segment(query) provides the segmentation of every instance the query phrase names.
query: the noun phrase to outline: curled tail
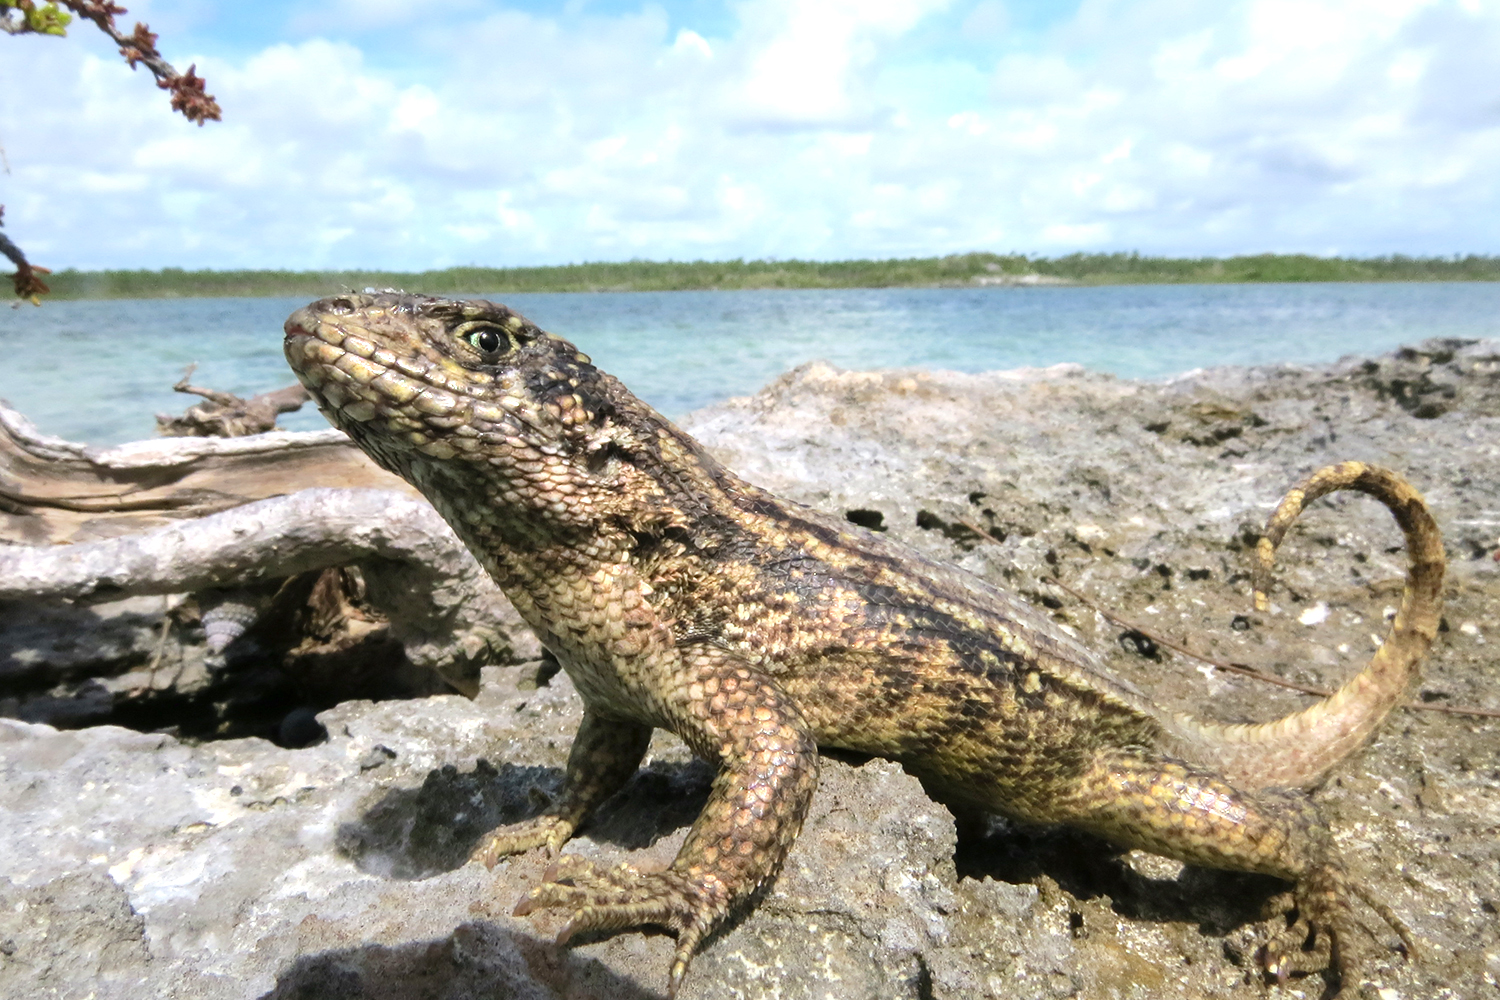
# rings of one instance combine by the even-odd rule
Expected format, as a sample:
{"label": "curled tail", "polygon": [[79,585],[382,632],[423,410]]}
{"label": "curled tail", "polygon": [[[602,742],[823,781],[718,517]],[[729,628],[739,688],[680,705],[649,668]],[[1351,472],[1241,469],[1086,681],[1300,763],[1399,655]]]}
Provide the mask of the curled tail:
{"label": "curled tail", "polygon": [[1365,668],[1329,696],[1303,710],[1273,722],[1249,725],[1220,725],[1180,715],[1169,724],[1194,758],[1209,763],[1240,788],[1316,785],[1335,764],[1365,744],[1392,709],[1403,702],[1420,675],[1419,663],[1439,629],[1445,558],[1440,532],[1422,496],[1396,472],[1355,461],[1325,467],[1288,492],[1272,515],[1258,547],[1253,581],[1256,610],[1267,611],[1273,553],[1304,508],[1318,498],[1341,489],[1363,492],[1385,504],[1404,532],[1409,564],[1400,606],[1385,640]]}

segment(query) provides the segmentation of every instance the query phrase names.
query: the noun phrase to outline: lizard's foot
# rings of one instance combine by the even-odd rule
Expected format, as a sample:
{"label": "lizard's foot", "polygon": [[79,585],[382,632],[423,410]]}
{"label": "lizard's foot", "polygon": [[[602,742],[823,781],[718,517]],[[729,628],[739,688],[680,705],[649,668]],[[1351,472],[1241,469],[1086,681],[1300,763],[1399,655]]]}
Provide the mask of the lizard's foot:
{"label": "lizard's foot", "polygon": [[480,862],[491,870],[502,857],[525,852],[537,847],[545,847],[549,855],[555,857],[574,832],[575,824],[555,815],[543,815],[530,820],[498,828],[483,838],[470,856],[470,861]]}
{"label": "lizard's foot", "polygon": [[1296,894],[1288,892],[1272,898],[1262,913],[1262,918],[1273,926],[1269,939],[1258,951],[1257,960],[1266,980],[1279,986],[1285,986],[1292,977],[1316,975],[1335,963],[1330,952],[1331,933],[1319,933],[1325,925],[1308,920],[1307,907],[1301,904]]}
{"label": "lizard's foot", "polygon": [[[1324,864],[1313,868],[1299,879],[1294,898],[1298,917],[1282,933],[1275,935],[1262,951],[1262,964],[1268,976],[1283,985],[1292,973],[1315,972],[1321,964],[1333,969],[1340,983],[1336,996],[1355,991],[1362,979],[1361,970],[1369,965],[1371,958],[1368,948],[1355,948],[1355,933],[1373,943],[1377,937],[1366,924],[1355,916],[1351,904],[1351,896],[1358,896],[1400,936],[1405,954],[1410,959],[1416,956],[1415,940],[1409,929],[1390,908],[1353,883],[1337,864]],[[1316,960],[1324,951],[1318,947],[1320,938],[1327,941],[1326,964]]]}
{"label": "lizard's foot", "polygon": [[727,909],[726,896],[715,879],[674,870],[643,873],[626,864],[605,870],[576,855],[563,855],[544,873],[544,881],[517,904],[513,915],[525,916],[543,908],[570,909],[572,914],[557,935],[557,944],[565,944],[577,934],[618,931],[645,925],[657,925],[676,933],[677,945],[668,985],[669,996],[676,994],[698,945]]}

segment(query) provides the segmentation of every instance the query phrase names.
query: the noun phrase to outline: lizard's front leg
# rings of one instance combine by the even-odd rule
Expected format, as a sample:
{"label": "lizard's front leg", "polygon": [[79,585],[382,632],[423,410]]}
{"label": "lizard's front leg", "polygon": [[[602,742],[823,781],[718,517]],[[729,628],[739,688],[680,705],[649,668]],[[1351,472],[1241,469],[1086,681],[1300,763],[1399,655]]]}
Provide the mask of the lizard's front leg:
{"label": "lizard's front leg", "polygon": [[554,856],[593,810],[626,783],[637,770],[649,744],[652,728],[638,723],[604,718],[587,709],[569,753],[563,788],[557,800],[540,815],[530,820],[498,828],[483,840],[470,857],[492,869],[500,858],[543,846]]}
{"label": "lizard's front leg", "polygon": [[774,878],[803,822],[817,779],[817,745],[798,711],[770,680],[736,662],[713,658],[689,664],[675,692],[681,703],[671,706],[678,731],[699,754],[716,761],[719,769],[708,801],[669,870],[645,874],[627,865],[605,870],[573,855],[565,855],[547,871],[547,882],[533,890],[515,909],[518,916],[546,907],[572,910],[557,939],[562,944],[578,933],[616,931],[651,923],[675,931],[678,941],[667,989],[675,995],[699,943],[724,921],[736,904],[756,894]]}

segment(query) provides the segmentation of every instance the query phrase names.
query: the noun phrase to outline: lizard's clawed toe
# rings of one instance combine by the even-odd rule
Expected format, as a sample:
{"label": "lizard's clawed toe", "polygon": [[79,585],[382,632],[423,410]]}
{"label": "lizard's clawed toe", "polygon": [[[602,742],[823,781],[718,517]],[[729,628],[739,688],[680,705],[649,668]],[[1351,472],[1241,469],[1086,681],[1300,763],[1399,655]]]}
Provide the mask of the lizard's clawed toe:
{"label": "lizard's clawed toe", "polygon": [[675,933],[679,941],[669,981],[669,992],[674,992],[685,974],[697,945],[726,909],[689,876],[672,870],[644,873],[626,864],[606,869],[576,855],[562,855],[546,870],[544,882],[529,892],[515,907],[514,916],[525,916],[542,909],[568,909],[572,914],[557,934],[557,944],[566,944],[579,935],[619,931],[654,924]]}
{"label": "lizard's clawed toe", "polygon": [[687,876],[670,871],[645,874],[626,864],[606,869],[576,855],[563,855],[550,865],[544,875],[545,881],[527,894],[516,907],[515,914],[522,917],[543,908],[568,909],[573,913],[560,934],[560,941],[579,933],[617,930],[647,924],[659,925],[680,933],[701,919],[712,917],[715,907],[701,899],[701,894]]}
{"label": "lizard's clawed toe", "polygon": [[1311,973],[1330,966],[1337,974],[1339,985],[1338,995],[1348,995],[1358,987],[1364,971],[1375,960],[1371,947],[1378,939],[1376,933],[1353,912],[1352,897],[1357,895],[1401,937],[1402,949],[1408,958],[1415,957],[1415,941],[1409,929],[1389,907],[1352,882],[1338,865],[1324,864],[1303,875],[1295,895],[1296,919],[1267,943],[1260,953],[1261,964],[1268,978],[1283,985],[1291,975]]}
{"label": "lizard's clawed toe", "polygon": [[544,815],[528,821],[497,829],[485,837],[469,856],[469,861],[483,864],[491,870],[501,858],[527,851],[537,847],[546,848],[551,855],[555,855],[572,834],[575,825],[555,816]]}

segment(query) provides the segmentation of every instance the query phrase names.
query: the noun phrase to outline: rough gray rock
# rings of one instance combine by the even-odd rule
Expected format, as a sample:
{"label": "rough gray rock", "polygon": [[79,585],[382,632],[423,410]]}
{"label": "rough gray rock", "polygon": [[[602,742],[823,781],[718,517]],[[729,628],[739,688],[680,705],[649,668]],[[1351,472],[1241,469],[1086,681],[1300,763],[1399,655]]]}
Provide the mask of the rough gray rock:
{"label": "rough gray rock", "polygon": [[[778,492],[849,516],[1032,597],[1163,702],[1228,719],[1274,717],[1304,699],[1177,660],[1043,581],[1050,575],[1157,633],[1309,683],[1332,684],[1362,663],[1400,586],[1400,536],[1376,504],[1342,495],[1317,506],[1285,546],[1271,615],[1249,611],[1245,548],[1286,485],[1326,461],[1357,457],[1401,468],[1426,493],[1447,536],[1452,564],[1446,626],[1428,662],[1423,701],[1499,707],[1491,649],[1500,636],[1500,343],[1433,342],[1385,357],[1318,368],[1217,369],[1161,383],[1136,383],[1064,368],[1018,373],[844,373],[816,363],[789,374],[758,395],[694,415],[688,427],[733,468]],[[546,866],[535,854],[503,861],[492,873],[461,862],[485,828],[525,815],[557,780],[581,709],[569,683],[532,668],[487,669],[479,697],[345,703],[320,715],[328,740],[292,751],[255,738],[198,743],[104,726],[70,731],[0,719],[0,995],[19,997],[654,997],[664,984],[671,939],[632,933],[562,951],[548,943],[556,915],[516,921],[508,911]],[[894,764],[829,759],[805,830],[768,897],[698,956],[684,998],[813,997],[1263,997],[1253,953],[1266,934],[1258,913],[1283,887],[1271,879],[1190,869],[1073,833],[954,818]],[[1373,980],[1358,995],[1383,999],[1487,996],[1500,980],[1500,722],[1405,711],[1318,794],[1357,877],[1410,923],[1424,948],[1420,963],[1404,963],[1381,932]],[[569,850],[646,865],[668,863],[708,790],[709,771],[660,733],[646,768]],[[152,633],[121,610],[120,643],[146,648]],[[1314,975],[1270,995],[1316,997],[1324,983]]]}

